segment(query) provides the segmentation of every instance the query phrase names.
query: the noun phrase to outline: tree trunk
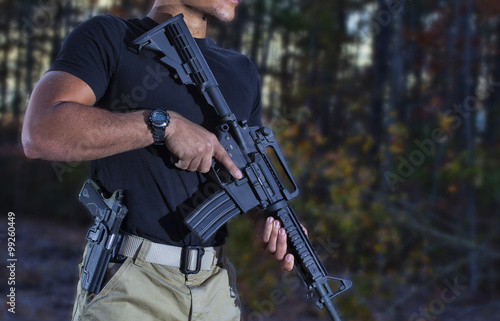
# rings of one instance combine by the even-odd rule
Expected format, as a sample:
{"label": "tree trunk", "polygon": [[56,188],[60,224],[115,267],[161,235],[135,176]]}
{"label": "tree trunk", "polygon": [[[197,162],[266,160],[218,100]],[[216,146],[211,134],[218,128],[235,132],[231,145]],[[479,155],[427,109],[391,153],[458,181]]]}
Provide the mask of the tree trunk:
{"label": "tree trunk", "polygon": [[[263,36],[263,25],[265,10],[265,4],[264,0],[256,0],[253,11],[253,28],[252,43],[250,51],[250,57],[253,61],[258,62],[258,54],[261,43]],[[269,29],[268,32],[272,32]],[[268,45],[267,43],[263,45]],[[263,63],[265,62],[260,62]]]}
{"label": "tree trunk", "polygon": [[2,11],[1,15],[3,16],[2,23],[2,30],[4,30],[4,35],[6,40],[2,50],[3,51],[0,72],[0,86],[1,90],[0,111],[0,120],[8,112],[7,109],[8,102],[7,97],[7,93],[9,72],[8,68],[9,54],[13,44],[14,39],[10,39],[10,27],[13,10],[12,2],[8,1],[2,5]]}
{"label": "tree trunk", "polygon": [[[380,169],[380,152],[383,135],[385,131],[383,127],[385,95],[385,91],[388,71],[388,61],[392,30],[392,24],[384,25],[379,25],[380,31],[374,36],[372,80],[372,95],[369,114],[369,132],[373,140],[373,144],[369,151],[369,156],[375,167]],[[383,0],[378,0],[378,8],[377,12],[389,12],[388,4]]]}
{"label": "tree trunk", "polygon": [[[474,93],[475,89],[471,74],[472,70],[472,62],[474,58],[472,48],[473,26],[473,13],[472,0],[465,0],[464,11],[461,18],[461,32],[464,36],[463,57],[463,68],[460,72],[458,79],[459,84],[463,94],[459,108],[464,112],[463,122],[462,135],[462,148],[467,154],[465,165],[468,169],[475,167],[474,144],[475,130],[474,132],[473,121],[476,115],[465,105],[470,102],[469,97],[475,97]],[[475,243],[477,239],[476,200],[475,188],[473,178],[465,178],[464,185],[464,193],[466,197],[466,216],[468,219],[468,229],[470,241]],[[469,283],[471,290],[477,291],[479,274],[478,261],[478,254],[476,250],[472,250],[469,256]]]}
{"label": "tree trunk", "polygon": [[[485,102],[486,116],[486,120],[485,129],[483,135],[484,146],[490,150],[494,150],[499,133],[500,123],[500,113],[499,109],[500,105],[500,89],[496,88],[492,92],[488,91],[489,97]],[[490,82],[500,83],[500,21],[497,20],[495,28],[496,30],[496,41],[493,53],[491,53],[490,63],[491,73],[485,75]],[[485,90],[489,90],[492,88],[488,88]]]}

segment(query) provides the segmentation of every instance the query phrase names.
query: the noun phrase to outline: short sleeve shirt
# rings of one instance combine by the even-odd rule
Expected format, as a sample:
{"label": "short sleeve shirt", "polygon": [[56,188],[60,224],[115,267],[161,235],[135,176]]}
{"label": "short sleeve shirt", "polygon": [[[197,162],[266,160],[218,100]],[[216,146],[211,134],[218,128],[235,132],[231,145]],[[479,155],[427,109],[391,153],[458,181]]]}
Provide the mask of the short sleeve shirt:
{"label": "short sleeve shirt", "polygon": [[[96,107],[119,113],[142,109],[162,109],[174,111],[211,131],[215,129],[218,119],[215,111],[198,92],[195,87],[182,85],[177,82],[166,67],[160,63],[154,53],[146,50],[138,52],[131,42],[147,31],[158,24],[149,18],[125,20],[112,15],[95,16],[76,27],[66,38],[59,54],[49,69],[68,72],[79,78],[89,85],[96,97]],[[227,232],[225,227],[204,243],[184,225],[184,219],[194,207],[215,191],[204,175],[198,172],[190,172],[177,169],[172,163],[172,156],[165,146],[150,146],[91,161],[91,177],[109,194],[118,189],[124,190],[124,201],[129,211],[122,226],[123,231],[158,242],[179,246],[192,245],[212,246],[223,243]],[[245,56],[238,52],[222,48],[208,38],[195,39],[210,67],[229,106],[238,119],[246,119],[252,127],[260,124],[260,85],[255,65]]]}

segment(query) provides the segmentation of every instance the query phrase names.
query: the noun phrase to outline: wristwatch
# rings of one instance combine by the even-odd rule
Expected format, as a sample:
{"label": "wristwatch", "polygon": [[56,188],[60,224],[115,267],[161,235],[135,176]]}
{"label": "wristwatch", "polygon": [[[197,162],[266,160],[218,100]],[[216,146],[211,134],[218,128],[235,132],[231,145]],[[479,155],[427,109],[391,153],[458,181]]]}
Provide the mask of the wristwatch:
{"label": "wristwatch", "polygon": [[158,109],[151,112],[149,116],[149,125],[150,125],[154,140],[154,145],[163,145],[165,138],[165,130],[167,126],[168,126],[170,122],[170,118],[169,114],[165,111],[160,109]]}

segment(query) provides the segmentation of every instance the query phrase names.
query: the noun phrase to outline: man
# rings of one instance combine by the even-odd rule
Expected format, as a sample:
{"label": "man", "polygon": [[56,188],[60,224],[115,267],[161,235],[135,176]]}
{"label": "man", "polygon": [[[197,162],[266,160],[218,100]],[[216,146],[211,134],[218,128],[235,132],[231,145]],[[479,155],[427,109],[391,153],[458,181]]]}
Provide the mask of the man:
{"label": "man", "polygon": [[[209,171],[213,158],[222,163],[235,179],[243,176],[211,131],[217,119],[214,110],[195,92],[174,82],[167,69],[156,61],[151,53],[137,53],[131,44],[134,39],[175,15],[182,13],[188,27],[206,58],[231,109],[239,119],[247,119],[252,126],[260,125],[260,88],[255,66],[241,54],[220,48],[206,37],[208,16],[227,22],[233,20],[238,0],[155,0],[147,17],[125,20],[111,15],[95,17],[81,24],[68,36],[58,57],[49,70],[36,85],[27,108],[22,135],[23,146],[27,157],[61,161],[91,161],[91,176],[107,194],[119,189],[125,190],[124,202],[130,211],[121,226],[132,247],[123,263],[109,265],[103,289],[96,295],[79,288],[72,320],[239,320],[240,316],[233,269],[223,252],[226,234],[225,227],[204,243],[184,226],[181,207],[189,202],[207,180],[202,174]],[[282,262],[284,271],[293,269],[293,256],[286,253],[286,234],[279,221],[268,218],[259,228],[259,236],[269,252]],[[179,268],[181,258],[177,255],[172,263],[165,263],[170,254],[185,246],[204,246],[212,264],[196,274],[183,274]],[[150,117],[154,113],[165,118],[167,125],[153,131]]]}

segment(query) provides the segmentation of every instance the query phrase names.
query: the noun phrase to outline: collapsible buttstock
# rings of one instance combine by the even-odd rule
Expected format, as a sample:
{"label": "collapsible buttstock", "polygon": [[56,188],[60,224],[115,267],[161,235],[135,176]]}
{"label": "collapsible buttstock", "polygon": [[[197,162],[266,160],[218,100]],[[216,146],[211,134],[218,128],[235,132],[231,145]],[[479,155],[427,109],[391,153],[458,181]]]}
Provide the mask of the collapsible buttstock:
{"label": "collapsible buttstock", "polygon": [[222,226],[233,217],[241,213],[241,212],[236,204],[224,190],[220,190],[220,191],[212,195],[199,206],[189,217],[185,219],[185,224],[205,242],[207,240]]}

